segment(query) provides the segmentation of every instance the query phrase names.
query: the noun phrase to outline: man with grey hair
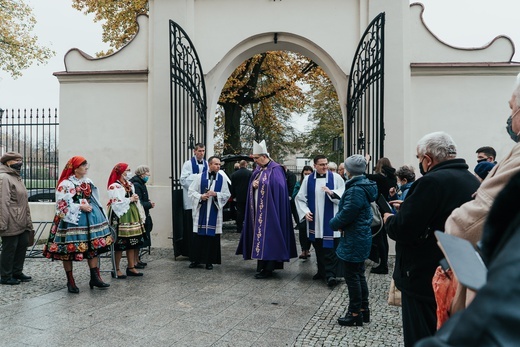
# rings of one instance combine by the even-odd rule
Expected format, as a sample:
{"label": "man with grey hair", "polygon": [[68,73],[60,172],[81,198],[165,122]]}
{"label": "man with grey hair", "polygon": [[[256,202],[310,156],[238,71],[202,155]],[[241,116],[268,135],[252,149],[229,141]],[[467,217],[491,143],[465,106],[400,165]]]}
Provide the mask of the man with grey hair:
{"label": "man with grey hair", "polygon": [[397,214],[385,213],[384,217],[386,229],[389,237],[396,241],[396,262],[393,277],[396,286],[402,293],[402,311],[404,343],[406,347],[411,346],[421,338],[433,335],[436,330],[436,304],[432,284],[432,279],[439,262],[443,257],[433,234],[435,230],[444,230],[445,221],[453,210],[471,199],[480,183],[470,171],[464,159],[456,158],[457,152],[456,144],[450,136],[443,132],[434,132],[424,136],[417,144],[417,155],[420,171],[423,176],[412,185]]}
{"label": "man with grey hair", "polygon": [[331,172],[336,173],[337,171],[338,166],[337,165],[335,162],[329,162],[328,164],[328,168]]}

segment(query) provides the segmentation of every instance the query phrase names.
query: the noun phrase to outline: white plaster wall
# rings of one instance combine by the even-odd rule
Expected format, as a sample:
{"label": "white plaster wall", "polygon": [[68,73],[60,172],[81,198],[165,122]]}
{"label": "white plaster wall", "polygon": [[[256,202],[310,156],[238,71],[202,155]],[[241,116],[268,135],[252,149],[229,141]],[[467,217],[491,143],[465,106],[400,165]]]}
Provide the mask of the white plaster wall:
{"label": "white plaster wall", "polygon": [[411,109],[401,131],[405,138],[403,156],[404,162],[392,162],[397,166],[403,163],[412,163],[417,169],[416,143],[423,135],[435,131],[445,131],[453,137],[459,148],[459,156],[467,160],[472,171],[476,163],[475,149],[488,145],[497,149],[498,159],[507,154],[513,143],[509,138],[505,130],[505,123],[510,112],[507,102],[511,95],[516,74],[520,71],[520,65],[509,62],[515,50],[511,39],[499,37],[481,47],[465,49],[450,46],[441,41],[427,28],[422,19],[423,4],[414,4],[409,7],[409,40],[405,47],[409,53],[408,60],[413,66],[410,71],[411,79],[410,89],[405,90]]}
{"label": "white plaster wall", "polygon": [[289,33],[304,37],[309,41],[314,42],[331,56],[344,72],[349,72],[352,58],[359,39],[359,0],[287,0],[279,1],[257,0],[218,0],[196,0],[195,5],[195,14],[196,18],[193,33],[188,32],[198,49],[203,65],[207,71],[211,70],[225,54],[235,47],[240,42],[263,33],[270,33],[271,41],[276,33]]}
{"label": "white plaster wall", "polygon": [[476,164],[476,149],[482,146],[493,146],[497,151],[497,160],[505,157],[514,144],[507,134],[505,128],[507,119],[510,114],[508,103],[512,93],[515,76],[520,70],[520,68],[505,73],[489,76],[461,71],[457,74],[419,75],[412,77],[412,95],[411,99],[412,115],[411,121],[405,126],[404,131],[414,135],[407,144],[408,150],[405,154],[405,163],[411,163],[418,169],[418,163],[415,150],[417,141],[425,134],[435,131],[444,131],[450,134],[458,146],[458,157],[465,158],[472,171]]}
{"label": "white plaster wall", "polygon": [[[514,54],[514,46],[510,38],[504,36],[498,37],[490,42],[483,42],[481,47],[469,48],[460,48],[448,45],[436,37],[423,22],[422,15],[424,8],[423,4],[417,3],[410,6],[410,13],[411,19],[409,32],[413,43],[410,47],[410,57],[412,62],[509,62]],[[488,60],[482,60],[484,55]],[[465,30],[461,27],[460,30]]]}

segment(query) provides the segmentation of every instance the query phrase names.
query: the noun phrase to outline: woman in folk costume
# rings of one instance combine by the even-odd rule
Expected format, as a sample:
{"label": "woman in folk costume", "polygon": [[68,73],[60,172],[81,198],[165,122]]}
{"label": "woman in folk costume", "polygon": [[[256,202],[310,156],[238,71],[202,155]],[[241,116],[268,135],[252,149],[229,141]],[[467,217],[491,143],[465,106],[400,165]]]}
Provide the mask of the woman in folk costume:
{"label": "woman in folk costume", "polygon": [[[123,279],[129,276],[143,276],[135,268],[136,251],[138,252],[144,240],[143,236],[145,232],[144,225],[145,216],[144,211],[139,201],[139,197],[135,192],[133,185],[127,176],[131,171],[126,163],[117,163],[113,169],[108,180],[109,213],[108,214],[110,223],[116,231],[117,235],[117,239],[115,245],[115,258],[117,274],[117,279]],[[125,276],[120,269],[120,263],[123,251],[126,251],[127,261],[128,264]]]}
{"label": "woman in folk costume", "polygon": [[56,191],[56,212],[47,243],[44,247],[43,255],[48,258],[62,260],[67,277],[67,288],[70,293],[79,293],[79,289],[76,285],[73,275],[73,261],[80,261],[86,258],[90,269],[91,277],[89,284],[90,288],[97,287],[102,288],[109,287],[109,284],[103,282],[100,276],[97,256],[101,253],[107,252],[114,240],[111,235],[106,217],[100,205],[98,191],[91,180],[86,177],[88,166],[86,159],[80,156],[75,156],[68,161],[59,179]]}
{"label": "woman in folk costume", "polygon": [[221,258],[220,235],[222,234],[223,214],[223,209],[231,195],[228,186],[227,182],[223,175],[219,172],[221,163],[218,157],[213,156],[208,159],[209,169],[199,174],[197,174],[189,188],[189,196],[192,200],[193,222],[193,238],[191,243],[190,258],[190,268],[194,268],[203,262],[207,270],[213,270],[213,264],[221,264]]}

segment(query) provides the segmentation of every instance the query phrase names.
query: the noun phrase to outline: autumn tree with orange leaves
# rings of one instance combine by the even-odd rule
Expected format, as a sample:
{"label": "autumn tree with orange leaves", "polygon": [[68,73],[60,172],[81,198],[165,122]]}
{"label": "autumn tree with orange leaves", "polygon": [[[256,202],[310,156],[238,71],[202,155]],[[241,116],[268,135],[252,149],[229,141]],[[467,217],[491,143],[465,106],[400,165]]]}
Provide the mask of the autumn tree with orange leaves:
{"label": "autumn tree with orange leaves", "polygon": [[37,65],[46,63],[48,59],[55,55],[55,52],[48,48],[38,44],[38,37],[33,34],[34,25],[36,24],[36,20],[32,13],[32,9],[22,0],[0,0],[0,70],[7,72],[14,78],[21,77],[22,71],[31,66],[35,61]]}

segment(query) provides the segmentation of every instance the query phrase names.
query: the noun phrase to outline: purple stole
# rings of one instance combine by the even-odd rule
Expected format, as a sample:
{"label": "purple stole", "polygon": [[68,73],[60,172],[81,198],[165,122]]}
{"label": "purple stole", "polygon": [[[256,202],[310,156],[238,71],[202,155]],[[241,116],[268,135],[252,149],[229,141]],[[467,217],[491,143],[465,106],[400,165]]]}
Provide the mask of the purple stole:
{"label": "purple stole", "polygon": [[261,167],[253,172],[250,183],[257,178],[259,181],[258,189],[257,205],[258,209],[255,209],[255,193],[251,183],[249,187],[249,195],[251,216],[254,216],[253,221],[254,226],[253,231],[255,229],[252,253],[254,259],[261,259],[263,252],[265,242],[265,235],[267,227],[267,216],[269,196],[269,180],[273,170],[272,160],[265,167]]}
{"label": "purple stole", "polygon": [[[192,157],[191,159],[192,169],[192,173],[195,174],[201,173],[199,171],[199,165],[195,157]],[[203,172],[205,172],[208,170],[208,166],[207,161],[203,159],[203,166],[204,164]]]}
{"label": "purple stole", "polygon": [[[327,197],[325,197],[324,215],[323,222],[323,248],[334,248],[334,233],[328,222],[334,217],[334,203]],[[307,196],[308,206],[312,214],[315,215],[316,208],[315,203],[316,205],[316,178],[317,172],[308,176],[307,187]],[[314,243],[315,239],[315,221],[308,221],[309,229],[309,240]],[[328,172],[328,179],[326,185],[330,190],[334,190],[334,176],[332,172]],[[324,191],[323,194],[327,194]]]}
{"label": "purple stole", "polygon": [[[199,211],[198,230],[198,235],[209,236],[215,236],[218,213],[218,209],[216,204],[212,204],[208,207],[210,208],[209,219],[207,219],[208,200],[201,202],[201,207]],[[201,176],[200,189],[200,193],[203,194],[212,187],[210,187],[212,181],[208,182],[208,175],[206,170]],[[215,186],[213,190],[216,192],[220,192],[222,187],[223,181],[223,176],[217,173],[216,174],[216,181]]]}

